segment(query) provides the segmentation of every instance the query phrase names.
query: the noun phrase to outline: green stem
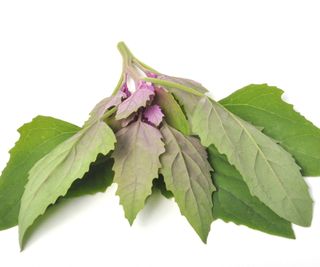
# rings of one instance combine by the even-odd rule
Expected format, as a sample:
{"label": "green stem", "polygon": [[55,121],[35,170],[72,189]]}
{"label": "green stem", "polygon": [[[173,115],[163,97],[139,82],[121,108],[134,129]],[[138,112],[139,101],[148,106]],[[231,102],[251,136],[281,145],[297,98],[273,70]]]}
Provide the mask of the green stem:
{"label": "green stem", "polygon": [[151,67],[141,61],[135,57],[133,59],[136,64],[142,69],[145,71],[143,72],[151,72],[156,74],[160,74],[161,73],[157,71]]}
{"label": "green stem", "polygon": [[114,107],[112,108],[105,113],[101,118],[101,120],[104,120],[108,118],[113,115],[116,111],[117,110],[116,107]]}
{"label": "green stem", "polygon": [[125,74],[123,73],[122,73],[116,87],[115,88],[112,94],[112,96],[116,95],[121,88],[124,82],[125,78]]}
{"label": "green stem", "polygon": [[133,55],[128,48],[124,42],[119,42],[117,46],[119,51],[123,58],[123,64],[124,68],[126,68],[132,64]]}
{"label": "green stem", "polygon": [[124,69],[124,73],[128,73],[134,80],[141,79],[148,82],[170,88],[175,88],[192,94],[198,96],[203,96],[205,95],[196,90],[192,88],[182,85],[178,83],[171,82],[164,80],[153,78],[144,77],[144,78],[138,77],[140,76],[137,71],[134,65],[136,64],[141,70],[158,74],[160,73],[139,60],[134,56],[124,42],[119,42],[118,44],[118,48],[123,58],[124,63],[123,67]]}
{"label": "green stem", "polygon": [[192,88],[182,85],[181,84],[168,81],[155,78],[144,78],[143,80],[148,82],[170,88],[175,88],[189,93],[193,94],[197,96],[204,96],[204,94]]}
{"label": "green stem", "polygon": [[154,69],[141,61],[132,54],[132,53],[124,42],[119,42],[117,46],[118,48],[118,49],[123,57],[126,67],[131,66],[133,62],[134,63],[139,66],[139,67],[145,71],[151,72],[154,73],[160,73]]}
{"label": "green stem", "polygon": [[137,81],[141,79],[140,74],[137,70],[134,65],[134,56],[124,42],[119,42],[117,46],[119,51],[121,54],[123,58],[123,71],[124,73],[128,73],[135,81]]}

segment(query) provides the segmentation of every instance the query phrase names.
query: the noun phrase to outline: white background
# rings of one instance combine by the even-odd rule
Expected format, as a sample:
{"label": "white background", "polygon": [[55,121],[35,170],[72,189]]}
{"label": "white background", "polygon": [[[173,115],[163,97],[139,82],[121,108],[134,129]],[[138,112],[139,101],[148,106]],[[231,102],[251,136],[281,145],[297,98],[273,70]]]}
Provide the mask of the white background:
{"label": "white background", "polygon": [[[65,1],[50,1],[0,1],[0,170],[4,167],[9,157],[8,152],[18,138],[17,128],[39,114],[53,116],[81,125],[91,108],[102,98],[110,94],[117,82],[121,71],[121,59],[116,49],[117,42],[123,40],[142,61],[167,74],[192,78],[201,82],[219,99],[250,83],[268,83],[286,90],[286,100],[294,104],[295,108],[320,127],[319,97],[320,85],[320,10],[319,1],[256,1],[200,1],[136,1]],[[131,228],[126,221],[113,185],[106,193],[68,201],[59,207],[39,227],[30,240],[24,252],[19,252],[17,227],[0,233],[0,266],[24,266],[198,266],[320,266],[320,178],[309,178],[309,183],[315,203],[314,221],[311,228],[295,227],[297,241],[270,236],[244,227],[217,221],[213,223],[207,246],[203,244],[182,216],[174,202],[158,196],[152,197]]]}

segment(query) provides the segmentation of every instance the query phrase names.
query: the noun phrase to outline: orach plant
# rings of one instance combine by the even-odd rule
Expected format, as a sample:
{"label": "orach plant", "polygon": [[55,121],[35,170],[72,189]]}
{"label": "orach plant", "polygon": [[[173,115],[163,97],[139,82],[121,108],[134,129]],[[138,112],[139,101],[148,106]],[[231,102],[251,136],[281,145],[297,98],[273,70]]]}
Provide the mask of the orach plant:
{"label": "orach plant", "polygon": [[[313,202],[303,176],[320,176],[320,130],[281,99],[282,90],[265,84],[247,86],[218,102],[208,96],[206,88],[194,81],[165,75],[151,68],[133,56],[124,43],[119,43],[118,47],[123,57],[123,71],[113,94],[99,102],[91,112],[89,118],[81,128],[66,122],[50,117],[39,116],[19,129],[20,139],[10,152],[11,157],[0,179],[0,230],[19,225],[20,247],[24,247],[26,234],[37,218],[59,199],[104,191],[114,181],[117,185],[117,192],[129,223],[132,223],[154,189],[158,189],[167,197],[173,197],[181,211],[204,243],[206,243],[212,221],[219,218],[272,234],[294,239],[292,223],[302,226],[311,226]],[[129,82],[136,86],[129,88]]]}

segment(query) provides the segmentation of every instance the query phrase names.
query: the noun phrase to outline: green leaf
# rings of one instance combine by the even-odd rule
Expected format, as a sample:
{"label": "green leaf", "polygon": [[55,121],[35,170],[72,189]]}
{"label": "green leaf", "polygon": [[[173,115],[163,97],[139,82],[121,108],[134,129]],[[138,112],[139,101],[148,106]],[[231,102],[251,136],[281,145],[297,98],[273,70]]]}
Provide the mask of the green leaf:
{"label": "green leaf", "polygon": [[164,151],[164,145],[161,139],[162,137],[158,129],[138,119],[137,121],[118,131],[116,135],[117,139],[117,145],[115,150],[112,155],[114,159],[114,164],[113,169],[115,173],[114,182],[118,184],[117,194],[120,198],[120,202],[123,206],[126,217],[131,225],[139,211],[143,208],[146,198],[151,194],[152,180],[158,176],[158,169],[161,167],[159,157]]}
{"label": "green leaf", "polygon": [[44,157],[36,163],[29,173],[28,182],[21,200],[21,206],[19,216],[19,232],[20,246],[23,247],[25,234],[29,227],[32,225],[36,218],[43,214],[49,205],[55,203],[58,198],[65,195],[74,181],[85,174],[89,169],[90,163],[95,161],[97,157],[100,153],[105,155],[114,148],[115,137],[111,129],[103,121],[97,121],[81,130],[70,138],[60,144]]}
{"label": "green leaf", "polygon": [[[79,127],[64,121],[50,117],[38,116],[29,123],[22,126],[19,130],[21,136],[15,147],[11,151],[11,156],[7,166],[4,170],[0,180],[0,199],[2,204],[0,207],[0,229],[3,230],[17,225],[20,206],[20,202],[28,176],[29,171],[35,163],[61,143],[79,131]],[[113,161],[107,157],[100,155],[95,163],[91,164],[89,172],[81,179],[76,180],[66,194],[65,198],[76,197],[88,194],[93,194],[99,192],[104,192],[108,186],[112,183],[113,176],[112,167]]]}
{"label": "green leaf", "polygon": [[291,238],[295,238],[291,223],[280,217],[270,209],[257,198],[251,195],[247,186],[239,172],[229,163],[225,155],[221,155],[213,145],[208,148],[210,162],[215,171],[213,175],[214,183],[218,189],[213,195],[213,200],[214,204],[213,211],[214,216],[228,222],[245,225],[251,228],[275,235]]}
{"label": "green leaf", "polygon": [[158,178],[153,180],[153,184],[152,191],[153,192],[157,190],[161,192],[160,193],[166,198],[169,199],[173,197],[173,196],[172,192],[168,191],[165,184],[163,176],[160,173]]}
{"label": "green leaf", "polygon": [[20,138],[13,148],[10,152],[10,159],[0,178],[0,231],[17,225],[20,206],[20,201],[26,184],[28,179],[28,172],[34,164],[58,145],[75,134],[80,128],[67,122],[50,117],[38,116],[28,123],[19,128]]}
{"label": "green leaf", "polygon": [[186,135],[190,135],[190,129],[189,124],[180,106],[174,98],[171,93],[168,92],[164,89],[157,87],[155,89],[156,95],[154,101],[154,102],[160,106],[165,116],[165,119],[168,124],[177,129]]}
{"label": "green leaf", "polygon": [[308,191],[308,187],[300,173],[300,169],[290,154],[277,144],[270,138],[249,123],[243,120],[227,110],[223,106],[207,97],[202,97],[197,106],[192,117],[192,128],[193,132],[199,135],[201,140],[202,144],[206,146],[215,145],[220,153],[225,154],[232,165],[234,165],[243,177],[249,188],[251,194],[257,197],[277,214],[289,221],[302,226],[310,226],[312,218],[312,200]]}
{"label": "green leaf", "polygon": [[303,175],[308,176],[320,176],[320,129],[315,126],[292,108],[293,106],[285,102],[281,98],[283,91],[275,87],[265,84],[257,85],[253,84],[245,87],[235,92],[219,102],[229,110],[243,119],[249,121],[255,125],[264,127],[263,132],[273,138],[279,141],[284,148],[293,155],[299,166],[301,166]]}
{"label": "green leaf", "polygon": [[[167,89],[174,95],[180,105],[181,105],[188,116],[193,113],[201,96],[197,96],[192,94],[189,92],[182,90],[177,87],[180,85],[185,86],[185,84],[181,84],[177,83],[176,84],[172,84],[164,86]],[[201,94],[205,93],[202,88],[201,84],[199,88],[195,87],[197,86],[189,87],[193,90]],[[178,82],[177,80],[174,81]]]}
{"label": "green leaf", "polygon": [[160,171],[164,178],[165,183],[167,187],[173,194],[182,214],[183,214],[203,241],[206,242],[208,234],[210,230],[210,226],[213,220],[212,211],[212,194],[215,188],[212,182],[210,172],[212,169],[207,160],[207,155],[205,150],[197,139],[193,137],[187,137],[178,131],[168,125],[164,124],[161,130],[165,143],[166,152],[160,157],[162,166]]}
{"label": "green leaf", "polygon": [[95,162],[91,163],[89,170],[81,179],[74,181],[64,198],[68,198],[79,197],[84,195],[93,194],[100,192],[105,192],[108,187],[112,184],[114,174],[112,170],[113,160],[107,156],[104,156],[100,154]]}

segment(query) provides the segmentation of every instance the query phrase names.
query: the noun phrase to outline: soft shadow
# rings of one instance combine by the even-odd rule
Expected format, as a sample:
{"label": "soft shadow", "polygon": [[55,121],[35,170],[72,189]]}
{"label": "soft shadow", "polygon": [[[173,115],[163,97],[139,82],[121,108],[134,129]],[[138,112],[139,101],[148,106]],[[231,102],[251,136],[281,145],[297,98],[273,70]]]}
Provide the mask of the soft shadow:
{"label": "soft shadow", "polygon": [[168,201],[172,201],[173,200],[169,200],[163,196],[159,190],[153,190],[152,194],[150,195],[146,201],[145,206],[139,215],[139,223],[143,225],[146,225],[150,223],[154,222],[154,220],[161,217],[164,212],[161,210],[165,209],[166,203],[164,202]]}
{"label": "soft shadow", "polygon": [[[53,229],[61,224],[65,219],[62,220],[61,218],[66,218],[67,216],[72,217],[72,215],[78,213],[82,209],[75,208],[71,208],[75,203],[80,201],[86,197],[82,197],[82,199],[78,198],[62,198],[58,200],[55,204],[48,207],[48,208],[42,216],[38,217],[32,225],[27,231],[25,235],[23,244],[22,249],[24,250],[38,240],[42,235],[44,233]],[[81,202],[81,206],[85,205]]]}

